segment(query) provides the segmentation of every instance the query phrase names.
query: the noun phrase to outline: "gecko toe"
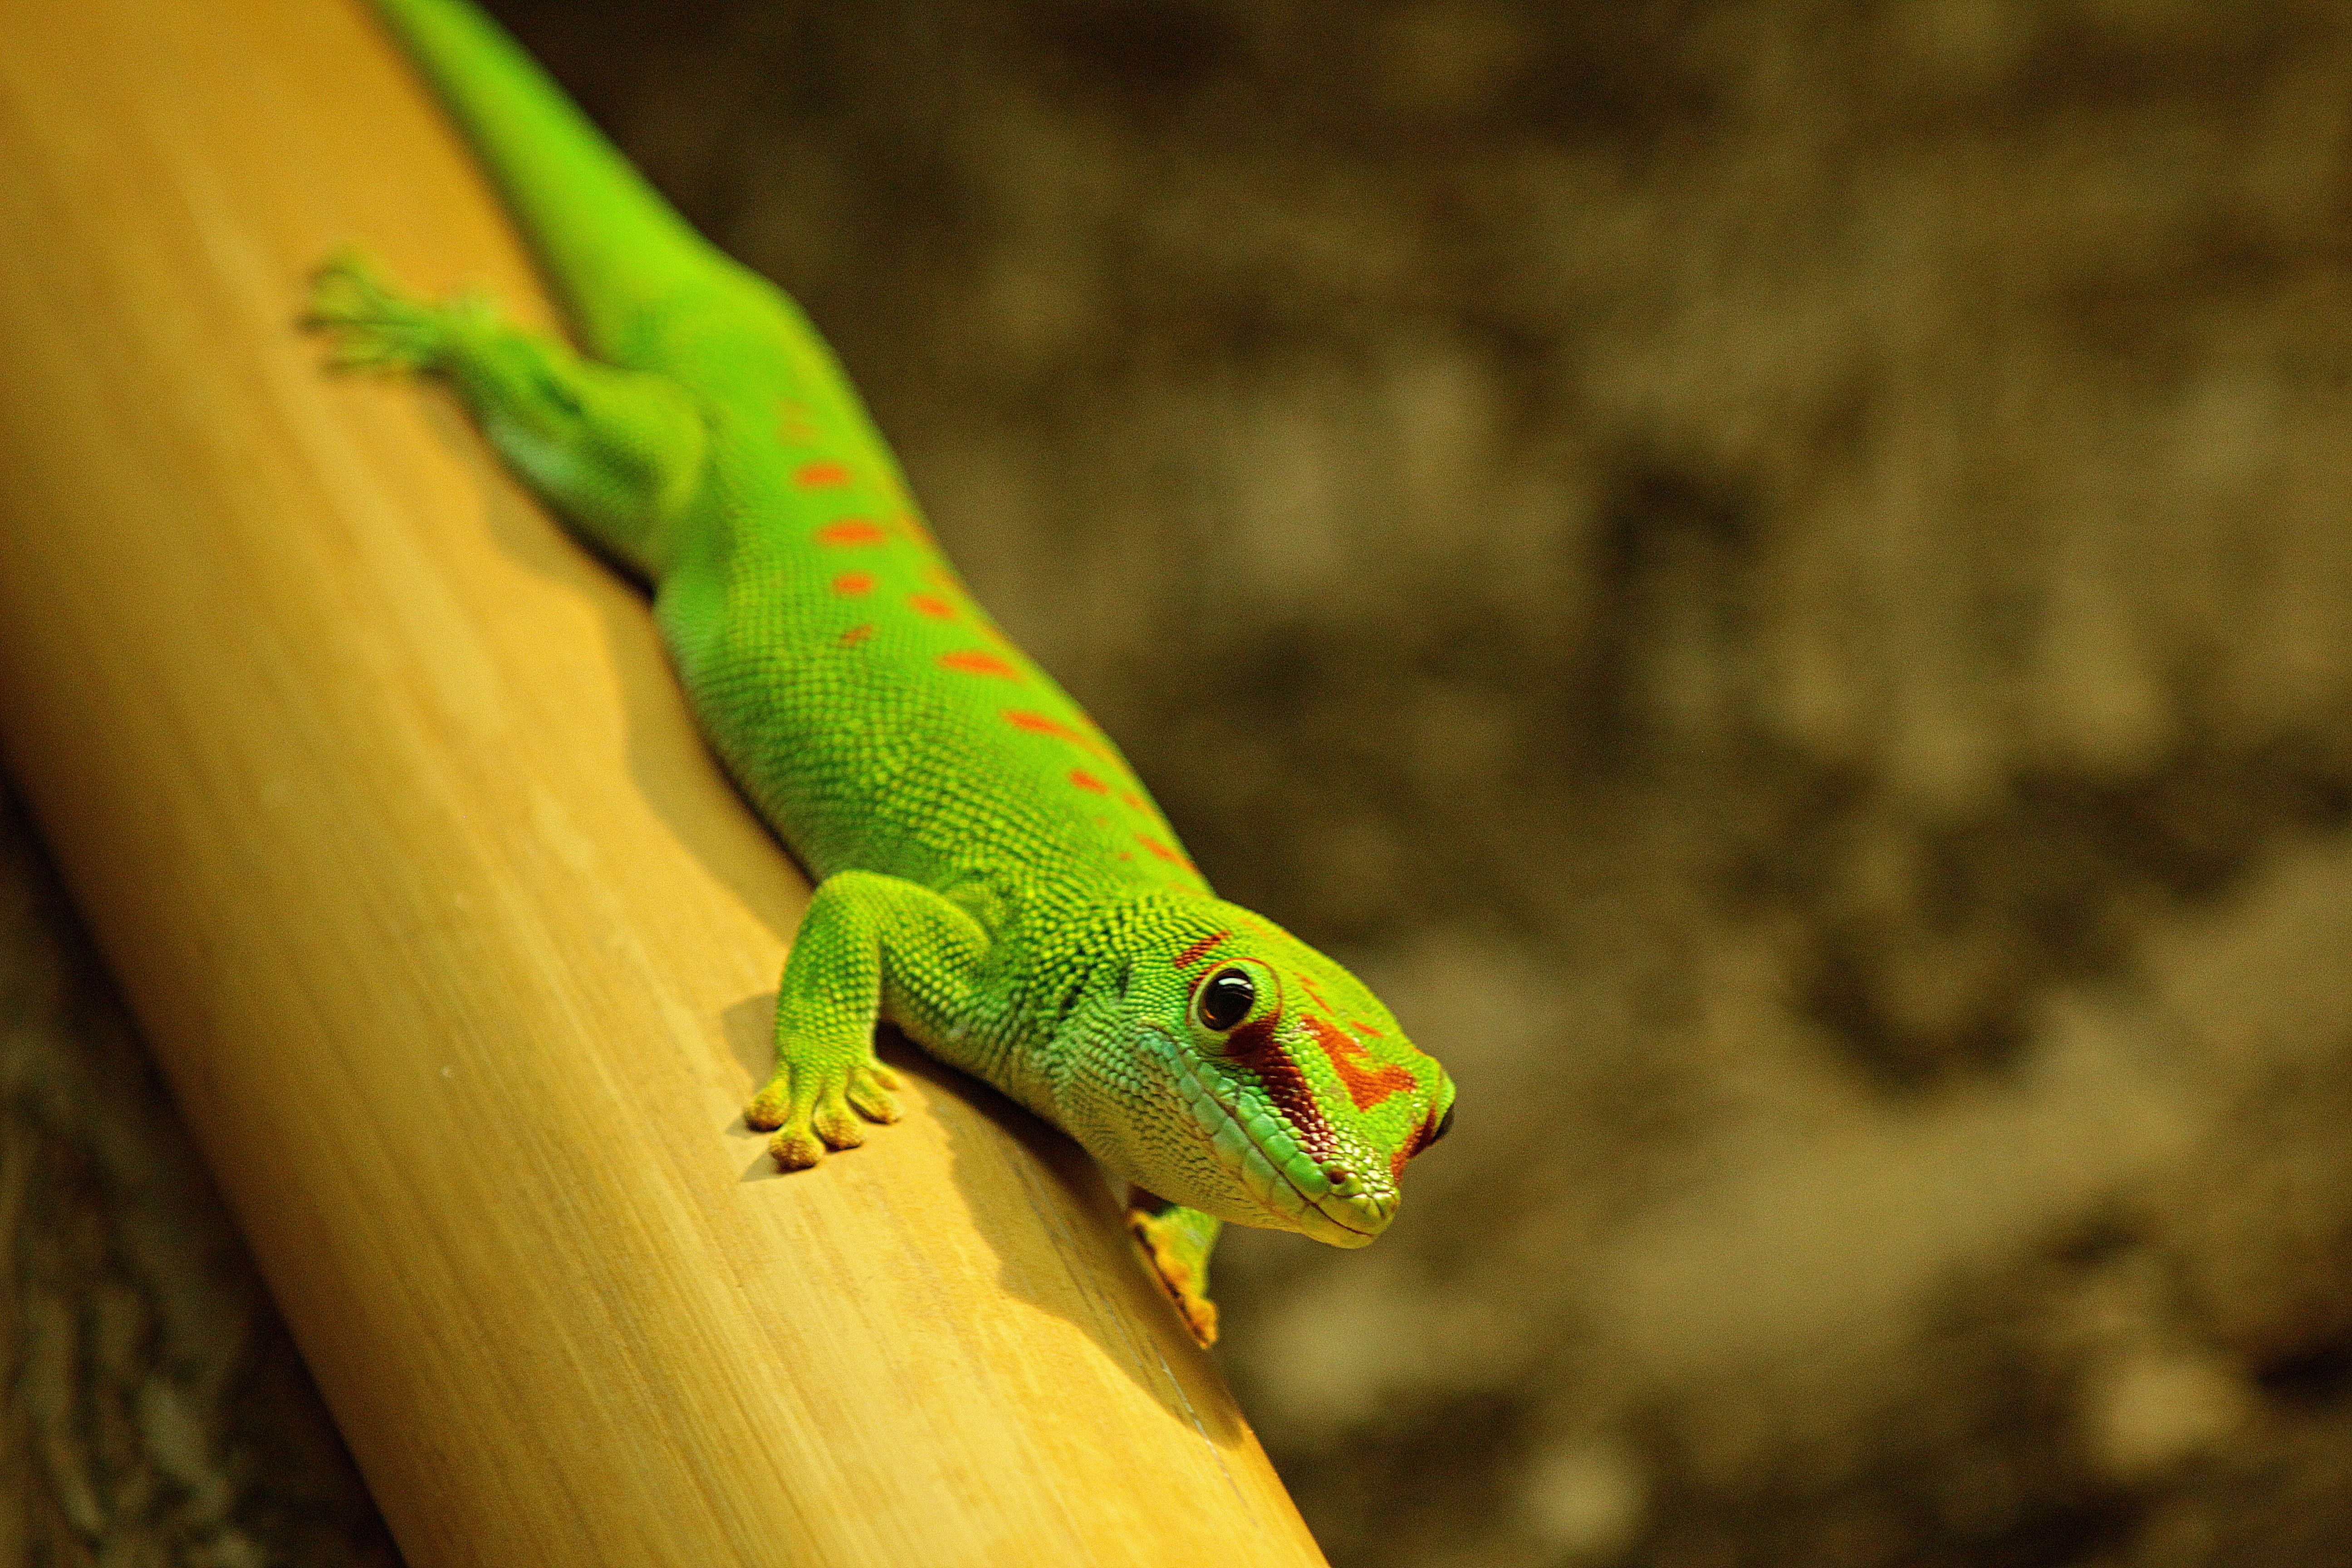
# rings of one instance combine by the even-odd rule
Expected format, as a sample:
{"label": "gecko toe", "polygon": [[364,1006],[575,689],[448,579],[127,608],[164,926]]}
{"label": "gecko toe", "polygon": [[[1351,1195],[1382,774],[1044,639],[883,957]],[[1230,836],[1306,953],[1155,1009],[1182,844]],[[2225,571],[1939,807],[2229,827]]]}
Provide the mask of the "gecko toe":
{"label": "gecko toe", "polygon": [[812,1168],[821,1162],[825,1152],[824,1144],[804,1127],[779,1131],[770,1142],[770,1151],[779,1169],[788,1172]]}
{"label": "gecko toe", "polygon": [[837,1097],[832,1102],[821,1106],[813,1120],[814,1128],[824,1143],[837,1150],[861,1146],[866,1139],[864,1125]]}
{"label": "gecko toe", "polygon": [[742,1114],[747,1126],[754,1131],[770,1131],[783,1126],[789,1116],[789,1103],[786,1094],[772,1084],[758,1093],[747,1105]]}
{"label": "gecko toe", "polygon": [[853,1079],[847,1092],[848,1102],[864,1119],[879,1123],[890,1123],[900,1120],[901,1112],[895,1097],[889,1090],[898,1086],[895,1076],[887,1074],[887,1069],[878,1069]]}

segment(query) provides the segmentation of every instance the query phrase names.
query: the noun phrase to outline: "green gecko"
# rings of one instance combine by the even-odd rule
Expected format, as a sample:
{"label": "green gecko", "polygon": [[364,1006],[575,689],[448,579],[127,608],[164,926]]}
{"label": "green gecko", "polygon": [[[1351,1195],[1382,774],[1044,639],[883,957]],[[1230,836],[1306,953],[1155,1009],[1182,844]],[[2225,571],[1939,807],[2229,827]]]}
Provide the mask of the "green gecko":
{"label": "green gecko", "polygon": [[787,296],[706,242],[662,200],[509,37],[465,0],[378,0],[378,7],[489,167],[593,356],[505,323],[478,299],[428,303],[402,295],[352,255],[330,262],[316,279],[309,323],[333,333],[337,365],[437,374],[456,389],[504,459],[586,542],[652,589],[655,616],[702,730],[735,780],[818,883],[781,976],[773,1076],[743,1113],[785,1171],[807,1168],[898,1117],[894,1076],[873,1049],[877,1022],[891,1022],[934,1058],[989,1082],[1072,1136],[1129,1188],[1129,1226],[1198,1341],[1216,1336],[1207,1261],[1223,1221],[1299,1232],[1340,1247],[1368,1245],[1395,1215],[1403,1163],[1451,1127],[1454,1086],[1355,976],[1261,916],[1215,898],[1117,747],[977,606],[920,521],[895,460],[824,342]]}

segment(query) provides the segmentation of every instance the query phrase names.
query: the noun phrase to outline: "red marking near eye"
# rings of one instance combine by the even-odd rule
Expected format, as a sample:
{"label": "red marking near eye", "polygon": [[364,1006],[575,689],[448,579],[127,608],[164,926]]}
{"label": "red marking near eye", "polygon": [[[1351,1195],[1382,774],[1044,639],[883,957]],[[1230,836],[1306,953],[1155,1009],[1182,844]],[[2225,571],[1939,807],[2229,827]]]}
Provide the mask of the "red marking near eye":
{"label": "red marking near eye", "polygon": [[955,612],[951,605],[940,598],[927,595],[915,595],[908,597],[908,604],[919,613],[935,619],[951,619]]}
{"label": "red marking near eye", "polygon": [[845,596],[860,596],[871,591],[877,582],[872,574],[864,573],[846,573],[835,577],[831,585],[834,593]]}
{"label": "red marking near eye", "polygon": [[1077,787],[1093,794],[1103,795],[1108,793],[1108,786],[1092,775],[1081,770],[1072,770],[1068,775],[1069,781]]}
{"label": "red marking near eye", "polygon": [[1108,754],[1104,746],[1089,737],[1045,715],[1028,710],[1007,710],[1003,711],[1003,717],[1015,727],[1030,732],[1064,740],[1100,754]]}
{"label": "red marking near eye", "polygon": [[1188,870],[1194,869],[1191,862],[1179,853],[1150,836],[1138,833],[1135,837],[1138,842],[1152,854],[1162,860]]}
{"label": "red marking near eye", "polygon": [[959,650],[940,656],[938,661],[943,668],[971,673],[992,676],[1018,681],[1021,678],[1019,671],[1008,663],[995,655],[977,650]]}
{"label": "red marking near eye", "polygon": [[1231,934],[1228,930],[1219,931],[1204,939],[1183,951],[1172,961],[1175,966],[1181,969],[1185,968],[1199,961],[1219,943],[1226,940]]}
{"label": "red marking near eye", "polygon": [[852,518],[835,522],[818,530],[814,537],[818,542],[829,545],[876,545],[887,542],[888,535],[882,528],[869,520],[859,518]]}
{"label": "red marking near eye", "polygon": [[1303,1151],[1318,1164],[1336,1157],[1337,1138],[1317,1102],[1306,1077],[1274,1037],[1278,1015],[1269,1014],[1235,1027],[1227,1037],[1226,1058],[1257,1075],[1268,1097],[1282,1114]]}
{"label": "red marking near eye", "polygon": [[1384,1037],[1384,1032],[1374,1026],[1360,1019],[1349,1018],[1349,1023],[1358,1033],[1373,1037]]}
{"label": "red marking near eye", "polygon": [[1418,1080],[1406,1069],[1389,1064],[1375,1064],[1367,1049],[1350,1037],[1321,1018],[1309,1016],[1303,1021],[1308,1030],[1315,1035],[1359,1110],[1369,1110],[1393,1094],[1418,1089]]}
{"label": "red marking near eye", "polygon": [[1335,1012],[1315,985],[1311,978],[1302,973],[1297,977],[1309,996],[1324,1012]]}
{"label": "red marking near eye", "polygon": [[843,633],[839,639],[840,645],[845,647],[855,646],[867,639],[873,634],[874,628],[872,625],[866,624],[853,627]]}
{"label": "red marking near eye", "polygon": [[836,461],[817,461],[802,466],[794,474],[794,483],[802,489],[837,488],[850,484],[854,476],[846,464]]}

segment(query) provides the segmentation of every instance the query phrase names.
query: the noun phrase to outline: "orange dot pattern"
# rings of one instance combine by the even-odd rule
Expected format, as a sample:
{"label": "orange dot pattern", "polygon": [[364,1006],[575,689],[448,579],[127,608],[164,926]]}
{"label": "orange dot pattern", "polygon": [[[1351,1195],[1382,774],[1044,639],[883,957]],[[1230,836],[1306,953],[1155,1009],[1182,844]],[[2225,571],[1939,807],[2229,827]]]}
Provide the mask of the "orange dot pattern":
{"label": "orange dot pattern", "polygon": [[979,650],[958,650],[940,656],[938,662],[943,668],[962,672],[984,675],[1018,681],[1021,678],[1020,673],[1013,666],[995,655]]}

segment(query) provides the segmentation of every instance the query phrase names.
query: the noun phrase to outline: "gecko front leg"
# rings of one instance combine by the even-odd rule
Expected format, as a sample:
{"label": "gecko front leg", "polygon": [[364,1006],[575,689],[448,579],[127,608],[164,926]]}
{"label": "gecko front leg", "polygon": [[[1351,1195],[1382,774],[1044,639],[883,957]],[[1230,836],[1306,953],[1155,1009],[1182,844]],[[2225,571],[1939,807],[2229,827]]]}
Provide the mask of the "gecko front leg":
{"label": "gecko front leg", "polygon": [[1129,1185],[1126,1220],[1151,1271],[1172,1300],[1194,1340],[1204,1348],[1213,1344],[1219,1334],[1217,1304],[1208,1296],[1209,1257],[1223,1226],[1214,1215],[1168,1202],[1140,1187]]}
{"label": "gecko front leg", "polygon": [[792,1171],[817,1164],[827,1150],[857,1146],[866,1137],[860,1119],[881,1123],[898,1120],[897,1077],[874,1055],[874,1028],[884,1016],[920,1035],[925,1022],[954,1016],[989,941],[970,913],[936,892],[898,878],[846,869],[826,879],[815,892],[788,956],[779,990],[774,1075],[746,1108],[745,1121],[755,1130],[775,1131],[770,1146],[778,1166]]}

